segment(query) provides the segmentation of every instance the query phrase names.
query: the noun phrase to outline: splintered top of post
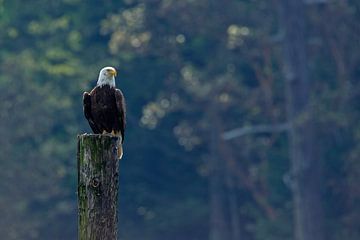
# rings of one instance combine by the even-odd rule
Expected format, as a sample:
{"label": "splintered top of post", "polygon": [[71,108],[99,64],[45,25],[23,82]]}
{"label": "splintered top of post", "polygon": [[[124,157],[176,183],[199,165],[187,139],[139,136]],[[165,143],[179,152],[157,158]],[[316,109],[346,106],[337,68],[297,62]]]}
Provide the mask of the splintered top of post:
{"label": "splintered top of post", "polygon": [[86,134],[81,134],[77,136],[79,140],[80,139],[85,139],[83,138],[90,139],[104,139],[119,140],[120,138],[120,137],[109,134],[92,134],[84,133]]}
{"label": "splintered top of post", "polygon": [[120,160],[121,159],[123,154],[122,147],[122,141],[121,136],[115,136],[111,134],[89,134],[85,133],[77,136],[78,140],[78,149],[82,146],[86,146],[93,150],[100,149],[104,149],[115,148],[117,152],[117,156]]}

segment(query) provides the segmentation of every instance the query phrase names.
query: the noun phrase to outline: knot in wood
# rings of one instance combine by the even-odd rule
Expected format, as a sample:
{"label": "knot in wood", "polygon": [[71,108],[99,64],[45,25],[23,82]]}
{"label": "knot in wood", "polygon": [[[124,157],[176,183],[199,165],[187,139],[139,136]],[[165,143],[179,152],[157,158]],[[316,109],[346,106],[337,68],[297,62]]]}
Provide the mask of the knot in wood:
{"label": "knot in wood", "polygon": [[91,186],[95,188],[98,188],[100,184],[100,182],[99,178],[95,177],[91,180]]}

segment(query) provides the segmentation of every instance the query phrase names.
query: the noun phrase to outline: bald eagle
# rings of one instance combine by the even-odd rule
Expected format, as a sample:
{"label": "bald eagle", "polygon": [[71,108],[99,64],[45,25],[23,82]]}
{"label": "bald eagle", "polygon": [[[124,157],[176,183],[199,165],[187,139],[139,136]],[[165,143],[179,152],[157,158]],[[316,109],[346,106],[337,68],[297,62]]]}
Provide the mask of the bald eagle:
{"label": "bald eagle", "polygon": [[110,134],[121,138],[118,148],[118,158],[121,159],[123,154],[122,145],[124,140],[125,122],[125,100],[122,91],[115,87],[115,77],[117,73],[114,67],[105,67],[100,71],[96,87],[92,89],[90,93],[84,91],[83,98],[83,108],[84,114],[91,128],[95,134]]}

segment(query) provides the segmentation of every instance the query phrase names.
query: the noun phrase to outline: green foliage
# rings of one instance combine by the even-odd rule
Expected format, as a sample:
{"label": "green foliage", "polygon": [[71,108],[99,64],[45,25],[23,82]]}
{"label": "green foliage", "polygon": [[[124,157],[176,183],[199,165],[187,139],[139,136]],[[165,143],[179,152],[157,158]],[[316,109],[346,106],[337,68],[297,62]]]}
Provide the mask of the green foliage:
{"label": "green foliage", "polygon": [[[204,239],[208,238],[210,209],[208,193],[210,173],[209,160],[212,154],[211,137],[215,127],[211,112],[215,109],[221,132],[238,127],[284,122],[286,118],[285,93],[282,73],[281,30],[278,25],[277,8],[272,1],[237,1],[174,0],[143,1],[137,0],[115,1],[41,0],[29,1],[0,1],[0,137],[0,203],[1,209],[0,234],[3,239],[75,239],[77,226],[76,185],[76,134],[90,130],[82,114],[82,92],[94,86],[99,69],[107,65],[114,65],[119,70],[118,85],[124,92],[128,108],[128,124],[124,149],[125,155],[120,168],[120,236],[124,239]],[[358,45],[360,34],[356,25],[360,18],[358,1],[331,1],[325,4],[307,6],[309,63],[314,91],[312,96],[316,117],[317,141],[324,167],[324,204],[326,212],[326,229],[330,240],[359,238],[360,194],[358,181],[360,173],[358,157],[360,153],[359,100],[359,52]],[[220,154],[227,175],[233,177],[238,205],[236,209],[245,239],[293,239],[291,181],[289,174],[288,140],[285,134],[266,134],[246,136],[225,142]],[[227,204],[225,208],[228,224],[234,213]],[[224,183],[225,202],[232,188]]]}

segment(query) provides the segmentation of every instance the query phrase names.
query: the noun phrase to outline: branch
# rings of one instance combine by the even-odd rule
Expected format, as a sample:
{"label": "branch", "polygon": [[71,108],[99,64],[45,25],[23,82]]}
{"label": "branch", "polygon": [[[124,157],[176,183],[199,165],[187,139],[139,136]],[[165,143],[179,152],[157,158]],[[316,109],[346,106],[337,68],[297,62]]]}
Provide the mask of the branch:
{"label": "branch", "polygon": [[222,134],[222,138],[225,140],[229,140],[234,138],[239,137],[250,134],[262,133],[271,132],[281,132],[289,130],[290,126],[290,123],[280,123],[282,124],[269,125],[263,124],[265,125],[250,126],[246,126],[241,128],[237,128],[229,131],[227,131]]}

